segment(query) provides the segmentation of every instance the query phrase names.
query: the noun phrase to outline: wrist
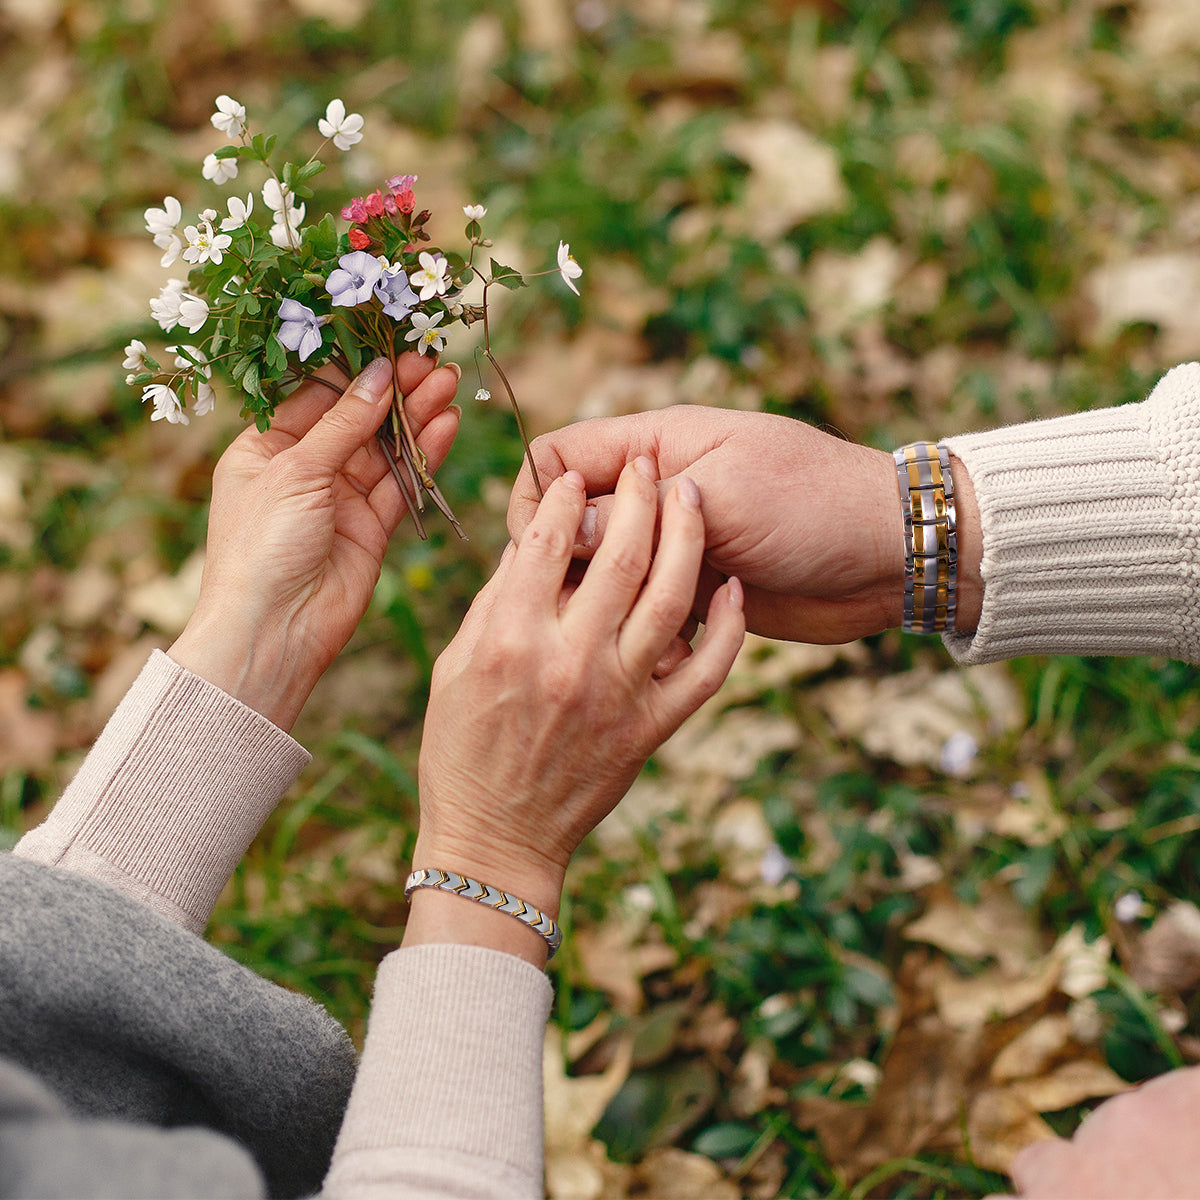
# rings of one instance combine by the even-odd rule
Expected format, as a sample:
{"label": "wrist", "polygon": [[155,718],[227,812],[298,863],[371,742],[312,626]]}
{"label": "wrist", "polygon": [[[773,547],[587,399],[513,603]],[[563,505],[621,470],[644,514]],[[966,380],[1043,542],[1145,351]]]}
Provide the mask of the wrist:
{"label": "wrist", "polygon": [[168,649],[167,654],[181,666],[223,690],[285,731],[289,732],[322,671],[304,661],[303,657],[255,631],[234,614],[208,614],[197,610],[179,637]]}
{"label": "wrist", "polygon": [[406,947],[425,944],[448,944],[480,946],[524,959],[540,969],[544,968],[548,959],[548,943],[542,935],[509,914],[461,896],[431,888],[413,890],[409,900],[409,912],[403,942]]}

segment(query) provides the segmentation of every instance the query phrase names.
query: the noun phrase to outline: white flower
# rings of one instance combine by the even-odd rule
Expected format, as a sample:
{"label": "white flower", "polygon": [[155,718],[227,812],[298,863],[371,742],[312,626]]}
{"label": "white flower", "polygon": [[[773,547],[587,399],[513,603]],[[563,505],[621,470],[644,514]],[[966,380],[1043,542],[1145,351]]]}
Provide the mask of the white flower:
{"label": "white flower", "polygon": [[245,107],[226,94],[221,94],[215,101],[217,110],[210,119],[213,126],[230,137],[240,137],[246,130],[246,112]]}
{"label": "white flower", "polygon": [[275,178],[268,178],[262,189],[262,196],[265,204],[275,215],[275,220],[270,230],[270,236],[274,245],[282,249],[293,248],[298,244],[298,232],[306,210],[304,204],[297,204],[290,190],[284,187]]}
{"label": "white flower", "polygon": [[152,400],[154,406],[151,421],[166,420],[172,424],[189,424],[189,419],[183,411],[179,397],[167,384],[148,384],[143,388],[142,401]]}
{"label": "white flower", "polygon": [[122,365],[126,370],[137,372],[147,369],[147,364],[145,360],[147,349],[144,343],[136,339],[130,342],[125,348],[125,358]]}
{"label": "white flower", "polygon": [[221,231],[228,232],[240,228],[245,225],[253,209],[253,194],[248,194],[245,203],[238,197],[230,197],[227,202],[228,216],[221,221]]}
{"label": "white flower", "polygon": [[414,313],[411,319],[413,328],[406,335],[406,341],[416,341],[419,354],[424,355],[430,347],[436,352],[441,350],[445,343],[445,333],[435,328],[444,316],[445,312],[439,312],[431,317],[423,313]]}
{"label": "white flower", "polygon": [[1113,905],[1113,914],[1116,920],[1123,924],[1128,924],[1138,919],[1143,909],[1143,899],[1138,891],[1134,890],[1125,893],[1117,898]]}
{"label": "white flower", "polygon": [[148,208],[144,214],[147,231],[153,235],[157,245],[162,245],[157,239],[161,236],[173,234],[182,218],[181,204],[177,198],[167,195],[164,200],[164,208]]}
{"label": "white flower", "polygon": [[215,405],[215,389],[206,381],[197,378],[194,402],[192,406],[193,413],[198,416],[203,416],[212,411]]}
{"label": "white flower", "polygon": [[195,334],[207,321],[209,314],[209,306],[203,298],[188,294],[184,294],[179,303],[179,310],[177,322],[187,329],[189,333]]}
{"label": "white flower", "polygon": [[210,224],[216,221],[218,214],[217,210],[210,208],[204,208],[199,215],[199,219]]}
{"label": "white flower", "polygon": [[362,139],[363,116],[356,113],[347,114],[342,99],[334,99],[329,104],[324,118],[318,120],[318,131],[327,139],[331,138],[338,149],[345,151]]}
{"label": "white flower", "polygon": [[421,252],[419,256],[420,269],[409,276],[412,287],[419,289],[419,298],[423,303],[436,295],[442,295],[449,289],[450,281],[445,277],[449,266],[448,260],[442,255],[435,255],[429,252]]}
{"label": "white flower", "polygon": [[181,301],[184,293],[185,281],[172,277],[160,290],[159,296],[150,300],[150,311],[152,317],[164,331],[169,331],[179,323]]}
{"label": "white flower", "polygon": [[491,398],[491,392],[486,388],[480,387],[475,394],[475,400],[481,402],[488,402]]}
{"label": "white flower", "polygon": [[215,264],[221,264],[224,252],[232,242],[231,235],[223,233],[215,234],[209,221],[203,221],[200,226],[188,226],[185,230],[187,246],[183,253],[184,260],[194,264],[202,264],[210,260]]}
{"label": "white flower", "polygon": [[[206,378],[210,378],[212,369],[205,355],[197,347],[190,345],[181,346],[170,346],[166,347],[168,353],[175,353],[174,365],[181,370],[201,374]],[[187,357],[182,353],[176,353],[181,350],[191,357]]]}
{"label": "white flower", "polygon": [[557,254],[557,263],[560,274],[564,282],[577,295],[581,294],[572,280],[581,276],[584,271],[569,253],[569,244],[560,241]]}
{"label": "white flower", "polygon": [[202,167],[202,176],[220,186],[236,177],[238,173],[238,164],[236,158],[218,158],[216,154],[210,154],[205,157]]}
{"label": "white flower", "polygon": [[164,208],[148,208],[145,212],[146,229],[152,234],[155,245],[164,250],[160,266],[169,267],[176,261],[183,247],[183,242],[176,230],[182,216],[180,203],[173,195],[164,198]]}
{"label": "white flower", "polygon": [[488,211],[485,206],[476,204],[463,207],[463,213],[469,220],[476,221],[482,220]]}

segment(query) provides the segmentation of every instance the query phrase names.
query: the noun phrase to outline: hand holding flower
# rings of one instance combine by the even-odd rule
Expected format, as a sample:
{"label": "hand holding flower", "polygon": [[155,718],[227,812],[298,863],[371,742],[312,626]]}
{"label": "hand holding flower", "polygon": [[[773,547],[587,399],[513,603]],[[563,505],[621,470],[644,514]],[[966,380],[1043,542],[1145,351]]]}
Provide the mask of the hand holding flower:
{"label": "hand holding flower", "polygon": [[[405,501],[374,435],[393,395],[393,365],[382,358],[368,365],[341,398],[328,384],[311,379],[278,406],[270,431],[244,430],[216,465],[202,593],[191,621],[169,652],[178,662],[221,687],[288,730],[315,683],[352,634],[371,599],[389,537],[405,513]],[[417,441],[433,469],[445,458],[457,430],[459,411],[451,406],[458,378],[457,368],[442,368],[415,354],[403,354],[394,366]]]}

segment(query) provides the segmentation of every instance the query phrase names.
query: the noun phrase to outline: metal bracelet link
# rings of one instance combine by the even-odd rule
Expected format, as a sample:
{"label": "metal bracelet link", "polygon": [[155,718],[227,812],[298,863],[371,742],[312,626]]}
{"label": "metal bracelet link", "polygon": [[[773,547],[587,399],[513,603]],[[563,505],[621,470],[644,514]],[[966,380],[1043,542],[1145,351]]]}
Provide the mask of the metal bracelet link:
{"label": "metal bracelet link", "polygon": [[908,632],[935,633],[954,628],[958,565],[956,517],[953,485],[948,449],[944,443],[918,442],[893,450],[901,503],[905,552],[905,585],[903,629]]}

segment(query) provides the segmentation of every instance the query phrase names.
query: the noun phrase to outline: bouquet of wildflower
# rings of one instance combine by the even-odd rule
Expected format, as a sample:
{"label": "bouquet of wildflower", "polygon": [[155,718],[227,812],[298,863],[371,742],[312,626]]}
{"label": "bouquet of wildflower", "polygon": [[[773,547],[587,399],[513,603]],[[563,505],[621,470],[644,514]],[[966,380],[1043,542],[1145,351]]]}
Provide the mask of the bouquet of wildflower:
{"label": "bouquet of wildflower", "polygon": [[[223,94],[210,121],[232,141],[205,157],[201,174],[218,187],[236,179],[243,162],[259,163],[266,177],[259,193],[269,221],[256,209],[254,193],[228,198],[225,217],[208,207],[186,224],[180,202],[171,195],[144,216],[166,268],[181,260],[191,266],[186,279],[171,278],[150,302],[151,317],[168,333],[180,326],[192,341],[165,347],[173,362],[165,369],[137,339],[126,348],[127,383],[142,387],[142,399],[153,404],[152,419],[182,424],[213,409],[212,373],[217,367],[239,390],[243,413],[265,431],[278,401],[319,367],[332,362],[350,379],[371,359],[415,348],[421,354],[441,352],[453,324],[483,321],[483,352],[505,388],[528,456],[528,441],[515,396],[491,349],[487,294],[490,287],[519,288],[532,276],[558,273],[573,292],[582,270],[560,242],[556,267],[526,275],[496,261],[479,262],[492,243],[482,235],[483,205],[466,205],[465,250],[457,253],[430,245],[429,211],[416,208],[416,174],[394,175],[372,194],[350,200],[339,214],[348,227],[340,229],[331,213],[305,226],[309,181],[326,168],[317,156],[330,143],[345,152],[362,139],[363,118],[335,98],[317,124],[324,141],[306,162],[272,165],[277,136],[250,132],[244,106]],[[377,435],[421,535],[425,494],[463,532],[433,480],[414,439],[397,386],[391,408]],[[482,386],[476,399],[491,398]]]}

